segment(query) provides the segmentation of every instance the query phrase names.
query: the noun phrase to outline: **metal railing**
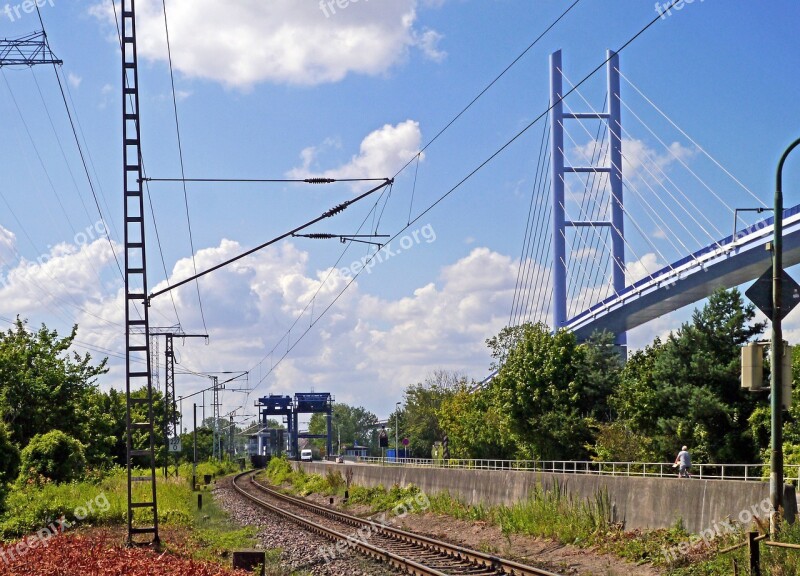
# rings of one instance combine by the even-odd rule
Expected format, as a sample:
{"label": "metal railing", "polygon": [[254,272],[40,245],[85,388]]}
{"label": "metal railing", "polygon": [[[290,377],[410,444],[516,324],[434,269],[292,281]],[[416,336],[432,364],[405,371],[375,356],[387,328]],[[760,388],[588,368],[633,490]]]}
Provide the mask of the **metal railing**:
{"label": "metal railing", "polygon": [[[513,460],[491,459],[457,459],[437,460],[416,458],[372,457],[361,457],[355,460],[361,463],[411,467],[452,468],[479,470],[498,470],[543,472],[567,474],[652,477],[677,477],[677,470],[672,463],[568,461]],[[769,476],[769,466],[762,464],[693,464],[689,474],[694,478],[705,479],[752,481],[767,481]],[[796,483],[800,472],[800,465],[784,465],[784,472],[787,482]]]}

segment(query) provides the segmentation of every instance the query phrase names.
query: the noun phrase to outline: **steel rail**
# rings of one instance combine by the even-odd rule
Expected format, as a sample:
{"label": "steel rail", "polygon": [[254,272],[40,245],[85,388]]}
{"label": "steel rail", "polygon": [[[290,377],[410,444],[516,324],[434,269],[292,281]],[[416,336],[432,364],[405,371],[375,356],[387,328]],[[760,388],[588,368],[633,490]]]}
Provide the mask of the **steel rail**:
{"label": "steel rail", "polygon": [[[401,543],[423,548],[422,552],[435,553],[455,561],[466,562],[478,568],[489,570],[480,574],[504,574],[518,576],[560,576],[554,573],[515,562],[391,527],[334,510],[277,492],[257,482],[251,474],[250,481],[252,486],[274,498],[293,504],[315,514],[353,527],[377,529],[376,533]],[[237,480],[253,472],[246,472],[234,477],[234,487],[239,493],[278,514],[299,523],[314,532],[334,541],[339,540],[347,541],[349,545],[367,555],[412,574],[429,575],[445,574],[435,568],[421,564],[410,558],[406,558],[358,539],[352,536],[344,535],[330,528],[317,524],[310,520],[269,504],[248,493],[237,484]]]}

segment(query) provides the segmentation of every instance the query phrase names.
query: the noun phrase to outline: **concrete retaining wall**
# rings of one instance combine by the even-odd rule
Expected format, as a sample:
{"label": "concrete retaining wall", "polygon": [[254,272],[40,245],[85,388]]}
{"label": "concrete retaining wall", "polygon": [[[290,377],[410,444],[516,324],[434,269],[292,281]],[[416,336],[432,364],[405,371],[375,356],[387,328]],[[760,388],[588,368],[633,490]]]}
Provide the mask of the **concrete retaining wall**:
{"label": "concrete retaining wall", "polygon": [[[429,495],[446,491],[468,504],[509,505],[525,500],[538,484],[548,490],[557,485],[573,498],[593,502],[598,493],[608,493],[616,521],[624,522],[626,529],[671,527],[680,519],[688,531],[695,533],[708,529],[722,529],[721,522],[739,518],[746,520],[754,513],[763,518],[768,517],[769,503],[769,488],[768,483],[668,478],[645,478],[613,476],[558,474],[537,472],[415,468],[351,464],[295,463],[309,473],[323,474],[332,467],[344,474],[346,469],[353,469],[353,484],[370,487],[414,484]],[[787,518],[794,520],[797,508],[794,488],[787,485],[784,498]]]}

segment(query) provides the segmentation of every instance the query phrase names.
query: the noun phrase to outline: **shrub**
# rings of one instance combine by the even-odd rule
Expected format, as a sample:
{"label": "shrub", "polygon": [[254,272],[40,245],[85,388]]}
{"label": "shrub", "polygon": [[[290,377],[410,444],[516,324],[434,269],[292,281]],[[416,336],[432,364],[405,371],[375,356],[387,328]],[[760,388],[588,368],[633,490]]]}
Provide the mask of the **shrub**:
{"label": "shrub", "polygon": [[21,456],[19,482],[41,484],[50,481],[58,483],[80,479],[85,471],[86,463],[84,447],[81,442],[58,430],[54,430],[45,434],[37,434],[23,450]]}
{"label": "shrub", "polygon": [[266,471],[267,476],[273,484],[280,485],[290,480],[293,474],[293,469],[291,464],[285,456],[282,456],[278,458],[272,458],[269,462]]}

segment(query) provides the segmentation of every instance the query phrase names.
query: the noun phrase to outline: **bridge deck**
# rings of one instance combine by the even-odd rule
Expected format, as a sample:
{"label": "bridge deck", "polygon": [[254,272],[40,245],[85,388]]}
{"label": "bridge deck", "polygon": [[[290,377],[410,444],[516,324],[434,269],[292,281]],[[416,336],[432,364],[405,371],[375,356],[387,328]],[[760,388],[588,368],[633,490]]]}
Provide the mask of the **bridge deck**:
{"label": "bridge deck", "polygon": [[[567,328],[575,332],[579,338],[587,338],[594,330],[608,330],[615,333],[630,330],[658,317],[708,297],[719,287],[729,288],[754,280],[763,274],[771,264],[771,252],[766,249],[766,243],[772,240],[774,219],[770,217],[675,262],[627,287],[623,292],[610,297],[568,321]],[[800,263],[800,204],[784,211],[784,228],[783,259],[785,268]]]}

